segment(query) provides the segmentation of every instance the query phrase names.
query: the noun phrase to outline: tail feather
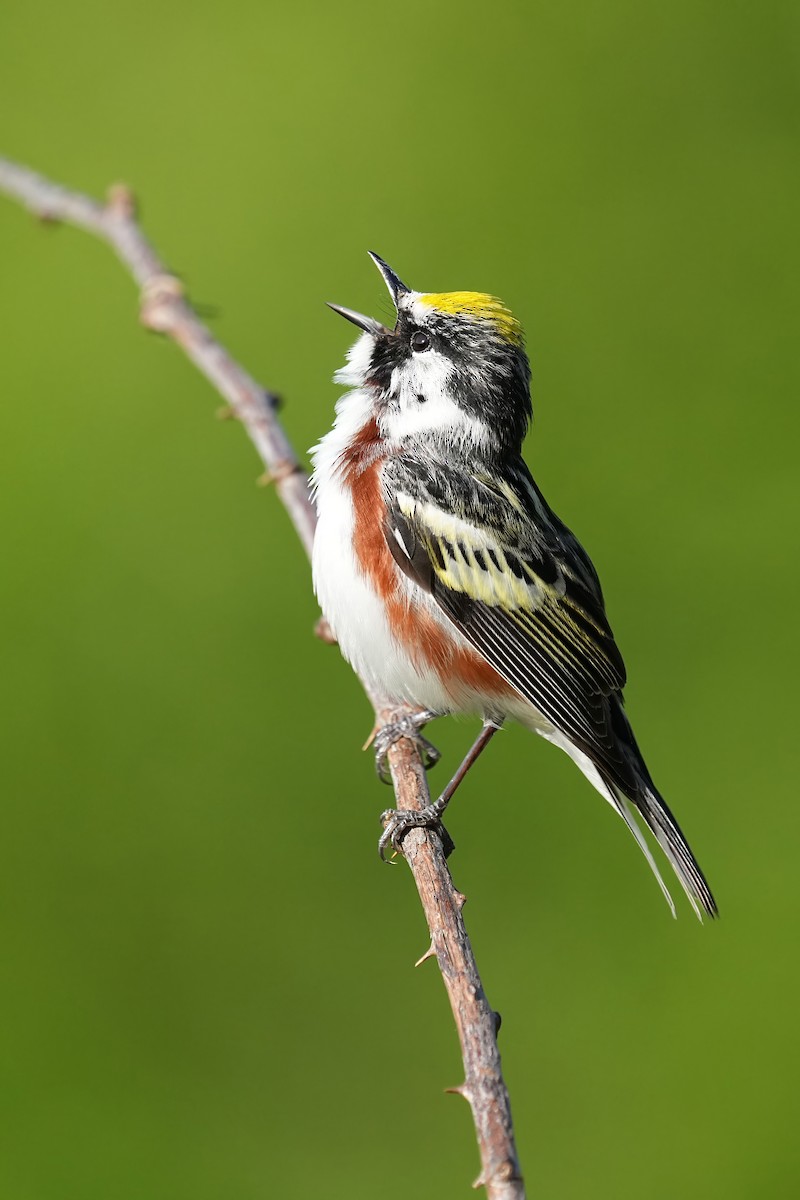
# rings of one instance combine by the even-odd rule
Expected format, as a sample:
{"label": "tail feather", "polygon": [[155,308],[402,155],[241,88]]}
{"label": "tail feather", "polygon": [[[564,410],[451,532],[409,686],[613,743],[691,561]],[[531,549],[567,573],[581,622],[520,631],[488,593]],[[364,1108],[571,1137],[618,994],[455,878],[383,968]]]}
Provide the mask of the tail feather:
{"label": "tail feather", "polygon": [[646,859],[672,911],[676,916],[675,906],[637,820],[640,815],[661,847],[684,890],[698,918],[717,916],[717,906],[708,884],[675,819],[653,784],[637,746],[623,709],[618,704],[618,732],[623,731],[626,739],[621,744],[627,760],[624,791],[621,777],[613,778],[605,764],[593,759],[560,731],[533,726],[540,735],[566,752],[597,790],[623,819]]}
{"label": "tail feather", "polygon": [[[629,800],[620,792],[615,789],[616,800],[615,807],[627,826],[648,863],[671,910],[673,918],[677,917],[675,905],[670,892],[665,883],[648,845],[637,822],[634,814],[636,810]],[[690,895],[690,900],[698,916],[702,920],[701,916],[694,901]]]}
{"label": "tail feather", "polygon": [[613,781],[608,771],[600,767],[605,782],[618,799],[618,807],[627,809],[623,816],[629,826],[634,819],[633,810],[641,816],[662,849],[682,886],[698,918],[702,921],[704,914],[712,918],[718,915],[717,906],[708,884],[675,818],[655,787],[643,759],[622,703],[622,698],[619,694],[611,701],[610,716],[627,769],[627,779],[620,777]]}
{"label": "tail feather", "polygon": [[655,789],[644,786],[635,797],[635,806],[661,847],[670,863],[698,917],[701,921],[704,913],[712,918],[718,916],[718,909],[712,893],[702,871],[669,808]]}

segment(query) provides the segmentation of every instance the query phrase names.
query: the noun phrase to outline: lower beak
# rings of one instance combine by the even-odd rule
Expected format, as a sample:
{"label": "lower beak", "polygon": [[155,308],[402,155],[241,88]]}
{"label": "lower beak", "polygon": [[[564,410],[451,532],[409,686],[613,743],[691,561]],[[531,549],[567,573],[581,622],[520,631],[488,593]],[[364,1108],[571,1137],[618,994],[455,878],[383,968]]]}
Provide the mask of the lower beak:
{"label": "lower beak", "polygon": [[392,333],[388,328],[375,319],[352,310],[345,307],[329,303],[328,307],[364,331],[374,336]]}

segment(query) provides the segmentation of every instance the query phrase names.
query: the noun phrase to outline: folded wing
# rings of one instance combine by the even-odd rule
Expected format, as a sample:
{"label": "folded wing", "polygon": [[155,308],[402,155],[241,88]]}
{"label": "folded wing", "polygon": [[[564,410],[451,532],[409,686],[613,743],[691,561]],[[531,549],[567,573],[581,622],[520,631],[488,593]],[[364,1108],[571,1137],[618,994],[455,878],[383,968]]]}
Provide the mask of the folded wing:
{"label": "folded wing", "polygon": [[390,548],[400,567],[432,596],[448,619],[494,668],[526,700],[603,768],[618,786],[632,787],[631,769],[619,747],[608,697],[618,694],[626,682],[624,665],[605,614],[599,587],[592,586],[594,576],[581,569],[548,522],[537,525],[525,511],[522,499],[474,476],[458,498],[442,494],[442,479],[433,490],[407,464],[395,465],[395,478],[389,490],[385,533]]}

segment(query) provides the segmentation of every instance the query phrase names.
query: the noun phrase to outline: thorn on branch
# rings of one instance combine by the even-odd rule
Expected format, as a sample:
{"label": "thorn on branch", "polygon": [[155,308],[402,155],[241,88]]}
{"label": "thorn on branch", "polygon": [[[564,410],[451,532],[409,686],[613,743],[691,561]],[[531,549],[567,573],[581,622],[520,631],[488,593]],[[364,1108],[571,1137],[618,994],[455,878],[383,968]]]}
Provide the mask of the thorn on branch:
{"label": "thorn on branch", "polygon": [[455,892],[454,894],[454,898],[460,912],[464,907],[467,901],[467,897],[463,893]]}
{"label": "thorn on branch", "polygon": [[469,1103],[471,1103],[471,1094],[465,1082],[464,1084],[452,1087],[445,1088],[445,1094],[452,1094],[460,1096]]}
{"label": "thorn on branch", "polygon": [[493,1172],[490,1179],[483,1171],[475,1181],[472,1186],[475,1190],[481,1187],[489,1187],[489,1183],[509,1183],[517,1181],[521,1182],[521,1178],[515,1165],[511,1160],[505,1159]]}
{"label": "thorn on branch", "polygon": [[136,198],[132,190],[126,183],[116,183],[110,187],[107,193],[107,208],[114,216],[126,220],[135,220],[138,214]]}
{"label": "thorn on branch", "polygon": [[305,475],[305,471],[296,461],[285,459],[276,464],[257,478],[256,483],[258,487],[266,487],[279,484],[294,474]]}
{"label": "thorn on branch", "polygon": [[414,964],[415,967],[418,967],[428,960],[436,957],[436,953],[432,941],[430,945],[424,953]]}

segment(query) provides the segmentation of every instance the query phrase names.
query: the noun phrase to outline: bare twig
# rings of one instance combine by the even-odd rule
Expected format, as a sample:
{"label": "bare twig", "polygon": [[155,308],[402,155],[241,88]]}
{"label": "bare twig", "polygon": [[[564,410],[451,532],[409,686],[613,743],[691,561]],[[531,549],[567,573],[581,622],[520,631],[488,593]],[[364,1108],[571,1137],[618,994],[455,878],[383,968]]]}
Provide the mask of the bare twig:
{"label": "bare twig", "polygon": [[[108,241],[140,287],[140,320],[147,328],[172,338],[224,399],[234,415],[242,422],[265,467],[264,481],[273,483],[309,556],[317,522],[306,476],[277,416],[277,397],[257,383],[227,352],[198,317],[188,301],[181,281],[163,264],[141,231],[131,190],[121,184],[110,189],[106,205],[62,187],[21,166],[0,158],[0,191],[17,199],[41,220],[72,224]],[[412,871],[430,930],[432,952],[437,956],[459,1034],[466,1080],[456,1091],[467,1099],[473,1111],[482,1169],[475,1186],[485,1186],[489,1200],[523,1200],[524,1191],[513,1134],[508,1093],[503,1079],[496,1037],[499,1020],[488,1004],[462,918],[464,899],[454,887],[438,835],[414,829],[404,839],[404,853]],[[389,758],[398,808],[420,809],[429,802],[428,786],[419,756],[411,741],[401,741],[390,749]],[[380,724],[398,717],[398,709],[389,698],[378,695],[362,681]],[[317,630],[325,638],[325,622]]]}

